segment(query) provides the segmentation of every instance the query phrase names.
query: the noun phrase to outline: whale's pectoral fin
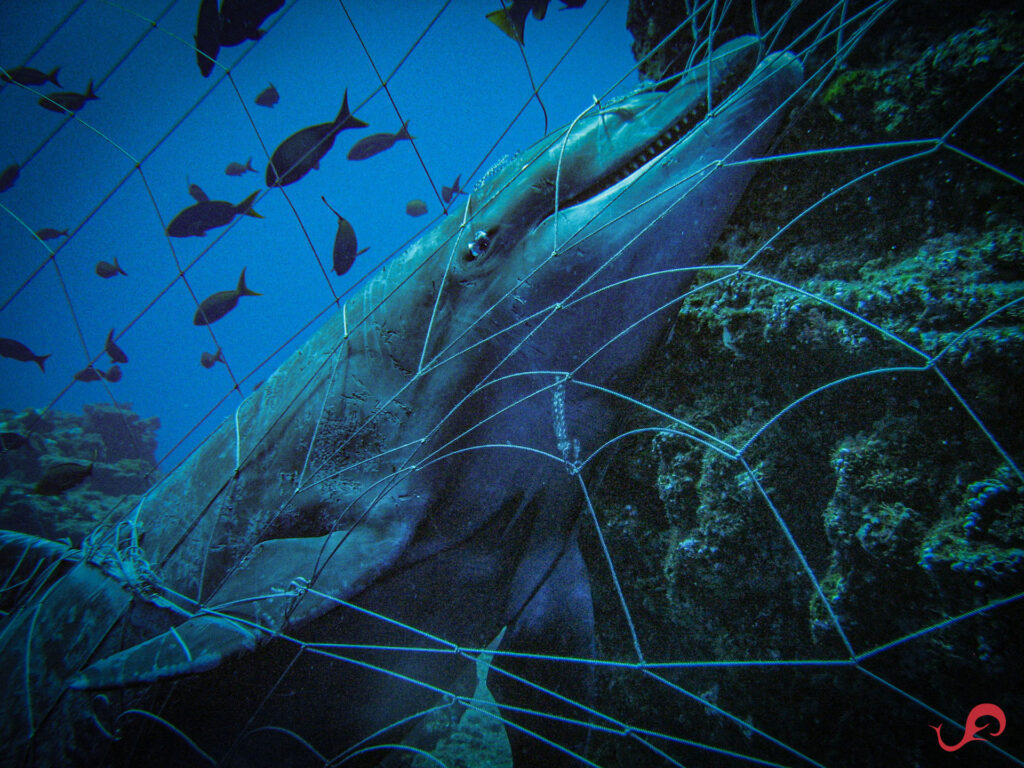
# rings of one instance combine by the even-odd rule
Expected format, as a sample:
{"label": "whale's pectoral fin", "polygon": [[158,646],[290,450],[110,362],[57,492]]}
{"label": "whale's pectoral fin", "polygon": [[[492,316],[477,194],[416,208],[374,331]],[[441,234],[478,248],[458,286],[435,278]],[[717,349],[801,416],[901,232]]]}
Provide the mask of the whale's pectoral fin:
{"label": "whale's pectoral fin", "polygon": [[195,617],[156,637],[94,663],[68,680],[68,685],[75,689],[98,689],[152,683],[160,680],[208,670],[216,666],[224,659],[238,652],[255,649],[259,631],[235,620],[209,615]]}
{"label": "whale's pectoral fin", "polygon": [[[594,619],[589,577],[577,542],[574,537],[539,588],[513,623],[508,628],[498,650],[574,658],[594,658]],[[542,738],[580,754],[586,749],[588,729],[562,719],[586,721],[585,711],[504,674],[492,666],[487,684],[497,702],[517,709],[501,708],[501,714],[508,722],[506,728],[516,768],[571,765],[573,761],[566,753],[546,744]],[[493,666],[584,705],[592,698],[593,669],[575,662],[497,656]],[[526,714],[522,709],[544,713],[549,716]]]}
{"label": "whale's pectoral fin", "polygon": [[67,682],[74,689],[94,689],[146,684],[212,669],[230,657],[250,651],[280,633],[324,614],[377,577],[398,555],[412,527],[406,523],[385,525],[373,520],[350,531],[340,531],[321,537],[274,539],[260,543],[207,603],[204,609],[160,635],[94,662]]}

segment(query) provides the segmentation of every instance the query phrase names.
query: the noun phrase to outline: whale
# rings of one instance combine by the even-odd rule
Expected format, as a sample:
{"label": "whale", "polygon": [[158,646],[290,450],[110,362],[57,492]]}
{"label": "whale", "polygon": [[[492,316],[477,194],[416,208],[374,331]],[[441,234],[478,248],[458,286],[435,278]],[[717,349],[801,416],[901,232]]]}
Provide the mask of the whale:
{"label": "whale", "polygon": [[497,651],[486,681],[498,704],[516,767],[581,764],[586,755],[592,666],[551,661],[594,658],[594,606],[579,532],[588,522],[584,477],[613,445],[622,413],[673,317],[673,306],[709,253],[782,124],[790,98],[804,81],[799,59],[786,51],[763,57],[756,38],[740,38],[719,47],[683,74],[616,100],[590,104],[573,122],[494,167],[439,224],[382,267],[185,461],[147,492],[135,507],[93,531],[79,546],[11,531],[0,533],[0,564],[6,585],[0,647],[5,696],[0,721],[4,765],[235,765],[378,764],[435,702],[459,693],[480,648]]}

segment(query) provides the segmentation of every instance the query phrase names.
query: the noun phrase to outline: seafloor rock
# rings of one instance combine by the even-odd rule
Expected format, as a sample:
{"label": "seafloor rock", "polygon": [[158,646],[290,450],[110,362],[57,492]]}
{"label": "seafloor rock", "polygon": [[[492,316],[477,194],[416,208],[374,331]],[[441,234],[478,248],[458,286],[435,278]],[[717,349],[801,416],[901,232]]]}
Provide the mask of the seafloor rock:
{"label": "seafloor rock", "polygon": [[[996,695],[1008,712],[1024,705],[1011,680],[1022,651],[1019,608],[974,616],[970,611],[1024,591],[1024,493],[1019,475],[1000,452],[1019,457],[1024,447],[1024,306],[1024,197],[1020,184],[979,161],[1021,178],[1020,132],[1024,79],[1018,72],[954,134],[949,128],[1024,57],[1024,19],[997,4],[927,10],[928,25],[919,24],[924,5],[898,4],[819,91],[796,109],[774,153],[803,157],[767,165],[755,178],[716,250],[720,263],[750,266],[715,284],[728,270],[706,272],[682,304],[672,334],[640,385],[640,400],[680,419],[689,427],[630,439],[592,496],[648,661],[848,658],[895,642],[896,646],[847,668],[697,668],[663,673],[667,680],[703,697],[698,704],[658,686],[623,684],[620,674],[601,676],[599,709],[651,728],[746,753],[752,732],[706,709],[714,704],[789,744],[815,745],[814,757],[831,766],[879,764],[895,755],[908,766],[936,760],[934,739],[908,737],[908,704],[865,672],[962,713]],[[601,657],[636,659],[616,588],[606,573],[594,579]],[[683,18],[660,3],[660,21],[642,14],[636,1],[630,10],[638,52],[648,51]],[[622,739],[603,739],[595,762],[627,765]],[[905,161],[883,145],[919,141],[920,155]],[[682,44],[674,56],[663,50],[649,66],[658,73],[689,50]],[[958,620],[913,642],[900,639],[958,615]],[[876,144],[878,150],[823,153],[818,150]],[[587,562],[602,563],[602,550],[591,536]],[[636,429],[651,426],[648,414],[637,414]],[[730,14],[722,24],[745,32]],[[719,765],[704,751],[697,763]]]}
{"label": "seafloor rock", "polygon": [[[52,411],[41,413],[31,408],[19,413],[0,409],[3,430],[27,436],[27,442],[19,448],[5,451],[0,459],[0,528],[35,534],[54,540],[68,538],[77,546],[94,525],[119,506],[133,504],[158,478],[155,459],[157,418],[143,419],[131,410],[131,404],[121,403],[117,407],[103,403],[84,406],[84,415]],[[92,466],[92,472],[82,483],[58,495],[44,496],[34,492],[34,486],[48,468],[67,462]]]}
{"label": "seafloor rock", "polygon": [[83,405],[86,430],[100,435],[103,441],[106,461],[112,462],[124,459],[147,461],[154,465],[157,445],[156,432],[160,425],[159,419],[155,416],[145,420],[122,405],[115,407],[108,402]]}

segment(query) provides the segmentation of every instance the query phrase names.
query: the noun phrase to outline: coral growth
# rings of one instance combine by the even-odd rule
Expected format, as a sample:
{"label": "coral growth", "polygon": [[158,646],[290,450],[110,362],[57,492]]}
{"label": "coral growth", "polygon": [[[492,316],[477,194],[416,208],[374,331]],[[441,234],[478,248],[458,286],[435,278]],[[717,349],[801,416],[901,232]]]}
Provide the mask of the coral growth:
{"label": "coral growth", "polygon": [[[43,413],[30,409],[17,413],[10,410],[0,410],[3,431],[27,436],[25,443],[16,449],[5,450],[0,459],[0,499],[0,528],[30,533],[52,539],[69,539],[76,545],[101,520],[116,507],[133,504],[158,478],[155,457],[159,419],[144,419],[131,411],[131,404],[98,403],[84,406],[84,414],[49,411]],[[48,469],[63,463],[92,464],[93,470],[83,483],[58,495],[45,496],[34,493],[34,486]]]}

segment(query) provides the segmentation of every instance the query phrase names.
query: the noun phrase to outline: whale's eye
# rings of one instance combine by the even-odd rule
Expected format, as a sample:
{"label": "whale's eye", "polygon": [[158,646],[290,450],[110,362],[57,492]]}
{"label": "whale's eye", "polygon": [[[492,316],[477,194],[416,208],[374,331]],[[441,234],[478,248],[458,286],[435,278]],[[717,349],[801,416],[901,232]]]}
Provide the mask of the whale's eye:
{"label": "whale's eye", "polygon": [[468,262],[474,260],[486,251],[490,244],[490,236],[485,230],[478,230],[474,235],[473,240],[469,243],[467,257]]}

